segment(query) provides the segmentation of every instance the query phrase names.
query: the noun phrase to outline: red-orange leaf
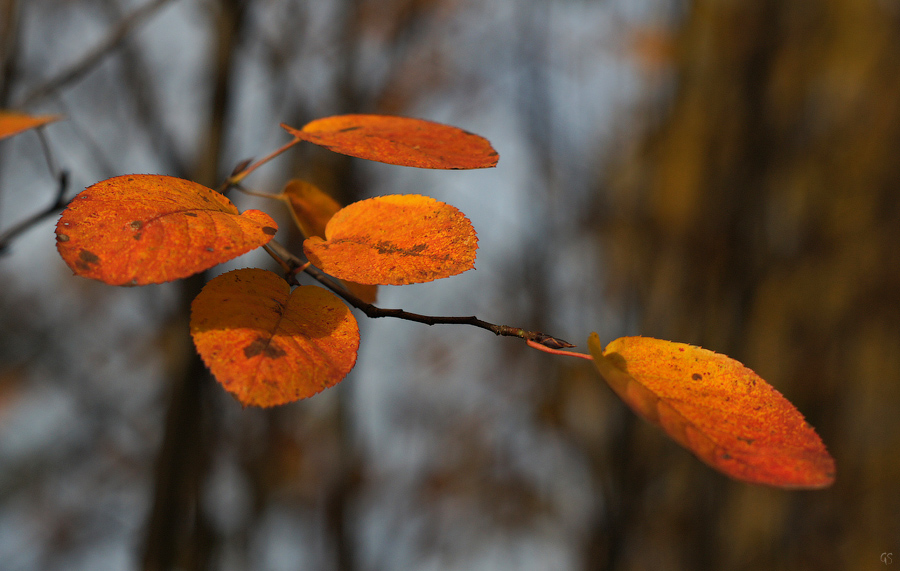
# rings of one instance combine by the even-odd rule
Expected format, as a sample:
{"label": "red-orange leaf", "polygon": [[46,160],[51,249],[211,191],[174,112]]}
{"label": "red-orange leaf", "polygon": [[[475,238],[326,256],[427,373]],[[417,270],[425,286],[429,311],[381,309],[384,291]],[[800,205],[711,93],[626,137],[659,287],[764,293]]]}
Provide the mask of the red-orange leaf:
{"label": "red-orange leaf", "polygon": [[374,115],[340,115],[312,121],[299,130],[285,125],[281,125],[296,138],[319,145],[339,153],[379,162],[404,166],[435,169],[474,169],[497,166],[498,154],[486,139],[456,127],[425,120],[401,117]]}
{"label": "red-orange leaf", "polygon": [[326,228],[326,240],[313,236],[304,242],[305,253],[313,264],[340,279],[366,284],[399,285],[426,282],[458,274],[474,267],[477,245],[476,235],[469,220],[456,208],[428,197],[417,195],[389,195],[360,201],[347,206],[332,217]]}
{"label": "red-orange leaf", "polygon": [[776,390],[752,371],[733,359],[695,346],[643,337],[623,337],[612,342],[603,350],[597,335],[592,333],[587,343],[598,370],[615,392],[639,415],[659,426],[677,442],[708,464],[731,477],[753,483],[789,488],[822,488],[833,484],[835,472],[834,462],[818,436],[796,408]]}
{"label": "red-orange leaf", "polygon": [[241,214],[225,196],[201,185],[178,178],[156,175],[125,175],[98,182],[77,195],[63,213],[56,229],[58,252],[76,275],[99,280],[112,285],[141,285],[165,282],[186,277],[236,257],[269,242],[277,231],[277,224],[263,212],[250,210]]}
{"label": "red-orange leaf", "polygon": [[[324,239],[326,225],[333,215],[341,209],[341,205],[330,196],[316,186],[305,181],[295,179],[288,182],[280,196],[287,204],[296,223],[306,237],[317,236]],[[377,299],[377,286],[360,284],[344,281],[344,285],[355,295],[366,303],[375,303]]]}
{"label": "red-orange leaf", "polygon": [[355,364],[359,341],[357,322],[348,308],[333,294],[318,286],[301,286],[291,291],[288,283],[274,273],[260,269],[244,269],[228,272],[210,281],[192,303],[191,332],[198,352],[217,380],[244,405],[266,407],[288,403],[311,396],[340,382]]}
{"label": "red-orange leaf", "polygon": [[49,123],[59,120],[62,116],[56,115],[33,116],[12,111],[0,111],[0,139],[10,137],[30,129],[42,126]]}

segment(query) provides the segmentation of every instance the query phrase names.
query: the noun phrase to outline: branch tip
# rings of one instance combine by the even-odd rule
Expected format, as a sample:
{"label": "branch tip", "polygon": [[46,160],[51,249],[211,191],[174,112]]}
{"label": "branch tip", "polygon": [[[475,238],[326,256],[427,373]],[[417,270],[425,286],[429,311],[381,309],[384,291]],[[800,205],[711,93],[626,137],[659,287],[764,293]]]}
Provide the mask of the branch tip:
{"label": "branch tip", "polygon": [[531,340],[539,344],[552,349],[556,349],[573,348],[575,345],[561,339],[557,338],[541,333],[537,333]]}
{"label": "branch tip", "polygon": [[543,352],[556,355],[568,356],[580,358],[589,360],[593,360],[593,357],[589,354],[585,354],[571,351],[567,351],[547,346],[531,339],[527,339],[526,343],[528,346]]}

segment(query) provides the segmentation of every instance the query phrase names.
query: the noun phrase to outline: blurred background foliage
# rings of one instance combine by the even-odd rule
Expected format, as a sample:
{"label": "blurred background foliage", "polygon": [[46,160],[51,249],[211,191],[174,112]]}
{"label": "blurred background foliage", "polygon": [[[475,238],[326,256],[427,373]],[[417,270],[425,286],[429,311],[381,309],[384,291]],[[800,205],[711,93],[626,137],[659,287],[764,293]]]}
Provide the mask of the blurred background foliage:
{"label": "blurred background foliage", "polygon": [[[437,284],[382,289],[380,305],[430,313],[463,314],[548,332],[579,344],[595,329],[604,339],[639,334],[698,344],[742,360],[787,396],[816,428],[837,460],[838,480],[828,491],[790,492],[734,483],[707,468],[626,410],[588,365],[549,357],[483,332],[365,321],[359,365],[343,384],[309,400],[271,410],[242,409],[207,376],[187,337],[187,305],[203,280],[140,288],[114,288],[73,278],[55,253],[50,219],[15,240],[0,260],[0,555],[3,569],[585,569],[859,569],[880,567],[882,552],[900,557],[900,165],[893,157],[900,143],[900,7],[878,0],[631,2],[460,0],[0,0],[0,107],[68,116],[45,130],[57,163],[70,173],[70,195],[99,180],[127,172],[159,172],[216,186],[240,159],[263,155],[287,140],[279,126],[346,112],[404,114],[451,123],[488,137],[502,156],[497,169],[472,173],[432,173],[368,164],[305,146],[249,179],[255,189],[275,193],[291,175],[312,180],[344,202],[375,194],[416,191],[450,202],[469,215],[480,235],[478,270]],[[38,139],[32,132],[0,143],[0,232],[51,202],[57,182],[48,174]],[[282,240],[299,246],[285,213],[256,199],[235,198],[241,207],[265,207],[280,219]],[[248,255],[227,268],[268,263],[264,256]]]}

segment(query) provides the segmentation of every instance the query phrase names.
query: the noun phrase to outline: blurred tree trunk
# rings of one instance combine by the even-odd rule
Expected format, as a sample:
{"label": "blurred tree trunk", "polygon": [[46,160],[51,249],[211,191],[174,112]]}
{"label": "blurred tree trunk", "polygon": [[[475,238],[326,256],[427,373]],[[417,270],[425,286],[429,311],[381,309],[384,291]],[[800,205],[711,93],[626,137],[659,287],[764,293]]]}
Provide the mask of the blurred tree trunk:
{"label": "blurred tree trunk", "polygon": [[623,430],[630,453],[608,487],[610,515],[594,535],[605,555],[606,568],[713,569],[832,569],[877,565],[879,554],[896,548],[900,530],[900,492],[886,498],[873,491],[896,489],[900,478],[900,433],[894,403],[900,402],[900,165],[895,156],[900,136],[900,10],[892,2],[829,0],[820,3],[698,0],[692,4],[674,38],[674,96],[611,188],[603,232],[616,279],[611,289],[638,310],[641,334],[703,345],[744,361],[793,401],[819,432],[837,460],[838,480],[833,489],[816,492],[783,492],[729,482],[657,436],[641,422]]}
{"label": "blurred tree trunk", "polygon": [[[179,568],[199,571],[211,568],[218,538],[207,520],[202,504],[216,433],[217,417],[222,416],[213,404],[204,406],[208,391],[203,391],[210,383],[210,375],[200,357],[193,349],[191,340],[185,336],[182,342],[190,346],[182,363],[183,370],[173,376],[164,435],[157,461],[154,483],[152,508],[148,516],[143,558],[143,570],[151,571]],[[222,175],[222,149],[231,119],[235,56],[239,47],[247,0],[224,0],[215,7],[213,59],[213,74],[209,122],[195,179],[203,185],[216,188]],[[190,303],[203,287],[206,275],[202,272],[183,281],[181,311],[176,321],[182,327],[190,322]]]}

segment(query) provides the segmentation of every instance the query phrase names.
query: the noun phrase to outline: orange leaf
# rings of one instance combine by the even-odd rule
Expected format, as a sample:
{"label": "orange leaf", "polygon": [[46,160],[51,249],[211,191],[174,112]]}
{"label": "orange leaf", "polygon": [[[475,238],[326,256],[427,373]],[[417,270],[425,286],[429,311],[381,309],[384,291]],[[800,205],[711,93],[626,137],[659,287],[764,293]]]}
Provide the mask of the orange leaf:
{"label": "orange leaf", "polygon": [[428,197],[417,195],[389,195],[367,199],[351,204],[340,211],[330,220],[326,228],[326,241],[314,236],[304,241],[304,251],[313,264],[336,277],[364,284],[400,285],[426,282],[458,274],[474,267],[478,239],[469,220],[456,208]]}
{"label": "orange leaf", "polygon": [[366,303],[373,304],[377,301],[378,286],[371,284],[362,284],[345,280],[341,280],[341,283],[354,295],[362,301]]}
{"label": "orange leaf", "polygon": [[173,177],[157,175],[125,175],[98,182],[77,195],[62,214],[56,228],[58,252],[76,275],[99,280],[112,285],[141,285],[165,282],[189,276],[236,257],[269,242],[277,231],[277,224],[263,212],[250,210],[241,214],[226,197],[197,183]]}
{"label": "orange leaf", "polygon": [[[326,225],[333,215],[341,209],[341,205],[330,196],[313,184],[300,180],[295,179],[288,182],[280,196],[286,201],[293,217],[305,237],[317,236],[324,239]],[[367,303],[375,303],[377,296],[377,286],[360,284],[344,281],[344,285],[357,297]]]}
{"label": "orange leaf", "polygon": [[42,126],[49,123],[56,121],[63,117],[59,115],[53,115],[33,116],[11,111],[0,111],[0,139],[10,137],[30,129]]}
{"label": "orange leaf", "polygon": [[270,407],[309,397],[340,382],[354,366],[359,344],[358,324],[350,311],[334,294],[318,286],[301,286],[291,291],[288,283],[274,273],[260,269],[240,269],[221,275],[208,282],[192,303],[191,333],[198,352],[217,380],[245,406]]}
{"label": "orange leaf", "polygon": [[587,343],[596,366],[609,385],[636,413],[660,427],[676,441],[709,465],[731,477],[753,483],[789,488],[822,488],[833,484],[835,472],[834,461],[813,429],[790,402],[751,370],[729,357],[690,345],[642,337],[624,337],[611,342],[604,351],[596,333],[592,333]]}
{"label": "orange leaf", "polygon": [[293,217],[305,237],[316,236],[324,237],[326,225],[333,215],[341,209],[341,205],[330,196],[313,184],[300,180],[295,179],[288,182],[280,196],[286,201]]}
{"label": "orange leaf", "polygon": [[438,169],[474,169],[497,166],[498,154],[486,139],[456,127],[419,119],[377,115],[340,115],[312,121],[299,130],[282,124],[284,128],[296,138],[316,144],[342,154],[385,163],[412,167]]}

